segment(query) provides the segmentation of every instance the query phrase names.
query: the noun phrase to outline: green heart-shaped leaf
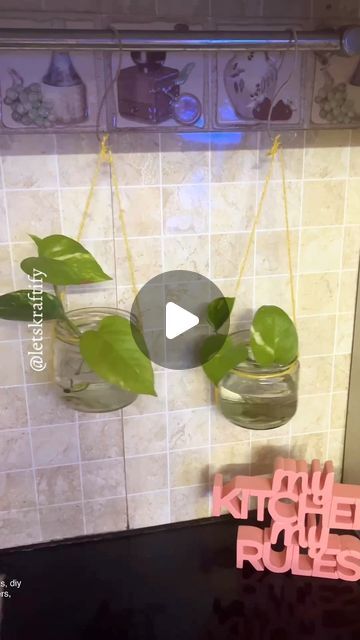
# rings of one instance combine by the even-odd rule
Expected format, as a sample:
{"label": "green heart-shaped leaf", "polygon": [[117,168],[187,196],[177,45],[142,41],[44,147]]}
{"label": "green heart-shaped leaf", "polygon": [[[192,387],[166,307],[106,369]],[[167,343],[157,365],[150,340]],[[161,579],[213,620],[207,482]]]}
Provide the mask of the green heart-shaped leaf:
{"label": "green heart-shaped leaf", "polygon": [[157,395],[154,386],[154,375],[151,362],[138,347],[134,339],[130,323],[127,319],[117,316],[108,316],[101,321],[98,329],[84,332],[80,337],[80,351],[83,358],[94,372],[109,382],[134,393]]}
{"label": "green heart-shaped leaf", "polygon": [[59,260],[43,257],[26,258],[21,263],[22,270],[29,275],[33,275],[34,271],[40,275],[42,275],[43,281],[56,285],[65,285],[88,284],[112,279],[104,273],[100,266],[90,254],[87,255],[83,254],[81,258],[77,257],[68,258],[67,260]]}
{"label": "green heart-shaped leaf", "polygon": [[38,248],[38,258],[33,257],[27,258],[21,262],[21,267],[25,273],[32,275],[35,268],[43,274],[43,280],[56,285],[69,285],[93,283],[112,279],[106,274],[92,255],[78,242],[65,236],[59,234],[46,237],[42,239],[34,235],[31,236]]}
{"label": "green heart-shaped leaf", "polygon": [[235,302],[235,298],[231,297],[220,297],[213,300],[208,306],[207,311],[207,315],[208,321],[214,329],[217,332],[229,317],[232,310]]}
{"label": "green heart-shaped leaf", "polygon": [[71,257],[81,254],[88,254],[89,252],[77,241],[65,235],[57,234],[52,235],[42,238],[32,234],[29,234],[37,246],[39,257],[46,257],[61,260],[65,260]]}
{"label": "green heart-shaped leaf", "polygon": [[250,347],[257,363],[264,366],[275,363],[285,365],[290,364],[298,355],[298,338],[296,329],[290,317],[280,308],[276,306],[262,306],[257,311],[252,322],[251,331]]}
{"label": "green heart-shaped leaf", "polygon": [[[20,290],[0,296],[0,317],[7,320],[28,321],[32,321],[35,311],[42,314],[43,320],[64,319],[64,310],[60,301],[57,297],[46,292],[42,292],[43,295],[34,297],[30,289],[28,290]],[[30,300],[29,296],[33,296],[35,300]],[[36,307],[32,306],[36,303]]]}
{"label": "green heart-shaped leaf", "polygon": [[234,343],[231,337],[227,336],[224,342],[224,336],[210,336],[204,343],[201,353],[202,360],[204,363],[202,366],[205,373],[210,380],[216,385],[220,382],[224,375],[238,364],[246,360],[248,355],[247,345]]}

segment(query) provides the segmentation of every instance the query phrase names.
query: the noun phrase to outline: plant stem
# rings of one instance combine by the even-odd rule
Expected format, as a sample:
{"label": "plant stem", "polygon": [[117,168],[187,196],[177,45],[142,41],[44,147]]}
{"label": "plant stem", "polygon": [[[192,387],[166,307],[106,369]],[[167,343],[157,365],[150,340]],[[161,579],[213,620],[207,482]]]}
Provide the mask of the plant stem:
{"label": "plant stem", "polygon": [[55,294],[59,301],[61,305],[63,312],[63,320],[68,326],[72,332],[73,333],[78,337],[82,334],[81,333],[77,326],[73,323],[67,315],[64,308],[62,303],[60,291],[58,286],[57,285],[53,285]]}

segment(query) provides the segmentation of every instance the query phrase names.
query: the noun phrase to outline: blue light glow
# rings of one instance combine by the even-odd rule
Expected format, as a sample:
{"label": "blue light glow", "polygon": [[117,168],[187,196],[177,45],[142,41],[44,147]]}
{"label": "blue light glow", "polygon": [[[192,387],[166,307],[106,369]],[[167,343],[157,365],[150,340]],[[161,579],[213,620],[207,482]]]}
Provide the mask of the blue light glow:
{"label": "blue light glow", "polygon": [[216,132],[212,133],[211,137],[211,141],[212,147],[220,146],[221,147],[228,146],[226,147],[233,146],[241,146],[241,144],[244,139],[245,133],[236,131],[238,132]]}
{"label": "blue light glow", "polygon": [[210,143],[212,148],[219,146],[220,147],[240,147],[246,133],[240,131],[234,132],[222,132],[212,132],[196,133],[186,132],[177,134],[183,139],[188,142],[192,142],[198,146],[208,147]]}

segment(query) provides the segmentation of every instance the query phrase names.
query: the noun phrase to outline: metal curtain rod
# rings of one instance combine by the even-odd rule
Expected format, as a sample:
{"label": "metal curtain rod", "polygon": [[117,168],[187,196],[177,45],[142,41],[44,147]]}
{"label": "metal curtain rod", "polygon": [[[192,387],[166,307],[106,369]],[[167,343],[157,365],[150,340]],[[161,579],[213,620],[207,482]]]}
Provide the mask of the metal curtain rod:
{"label": "metal curtain rod", "polygon": [[87,50],[110,51],[121,49],[125,51],[185,51],[189,50],[208,51],[230,50],[234,51],[253,50],[285,50],[298,48],[303,51],[336,51],[351,55],[360,53],[360,26],[350,26],[339,29],[332,29],[313,31],[296,31],[296,38],[293,30],[261,31],[187,31],[137,30],[98,30],[32,29],[0,29],[0,49],[7,50]]}

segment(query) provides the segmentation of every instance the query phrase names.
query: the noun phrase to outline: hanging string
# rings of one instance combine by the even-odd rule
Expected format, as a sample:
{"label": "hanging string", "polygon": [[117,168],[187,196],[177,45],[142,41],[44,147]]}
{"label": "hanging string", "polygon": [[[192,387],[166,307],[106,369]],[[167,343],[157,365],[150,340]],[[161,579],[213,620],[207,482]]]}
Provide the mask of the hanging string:
{"label": "hanging string", "polygon": [[[102,110],[105,107],[107,98],[118,79],[121,70],[122,58],[122,42],[117,29],[113,24],[109,26],[114,32],[117,37],[119,45],[119,56],[117,70],[105,91],[100,102],[96,120],[96,136],[101,145],[100,150],[100,158],[109,164],[111,192],[113,202],[114,190],[118,208],[120,221],[125,247],[132,286],[133,294],[136,300],[137,317],[141,326],[141,312],[137,297],[138,290],[136,285],[135,272],[127,234],[125,219],[125,211],[120,198],[120,189],[114,165],[112,153],[109,147],[109,135],[105,134],[100,138],[100,123]],[[127,469],[125,460],[124,469],[125,499],[126,509],[126,528],[130,529],[129,511],[127,481]],[[125,453],[124,419],[123,410],[121,410],[121,428],[123,449]],[[115,240],[114,241],[114,257],[116,260],[116,255]],[[116,290],[117,288],[117,279],[115,270]],[[90,193],[88,199],[91,201]]]}
{"label": "hanging string", "polygon": [[245,250],[239,273],[235,287],[235,298],[239,291],[244,275],[260,218],[262,213],[264,204],[268,191],[269,185],[273,175],[275,161],[277,156],[279,156],[282,179],[282,194],[286,233],[286,240],[289,272],[292,313],[294,324],[296,324],[296,311],[294,274],[292,264],[292,258],[291,239],[289,219],[288,200],[285,172],[285,163],[280,135],[276,135],[271,148],[267,155],[270,157],[270,166],[264,184],[256,213]]}
{"label": "hanging string", "polygon": [[80,224],[77,236],[77,240],[80,241],[83,235],[84,229],[90,212],[90,208],[94,197],[95,189],[99,179],[100,173],[102,166],[107,160],[107,150],[108,134],[104,134],[101,140],[100,149],[99,153],[97,157],[96,164],[93,176],[91,181],[90,186],[86,200],[85,205]]}
{"label": "hanging string", "polygon": [[280,141],[280,137],[278,134],[274,140],[272,147],[267,155],[270,157],[270,165],[268,173],[266,177],[255,217],[253,223],[248,241],[245,250],[235,288],[235,297],[238,294],[240,287],[248,261],[249,256],[253,243],[258,223],[262,213],[264,202],[266,198],[270,182],[273,174],[275,160],[279,149]]}
{"label": "hanging string", "polygon": [[120,193],[120,186],[115,169],[115,161],[109,143],[109,134],[105,133],[101,140],[100,149],[93,177],[91,181],[90,187],[85,206],[81,220],[77,240],[81,239],[90,211],[90,209],[101,168],[104,163],[108,165],[111,169],[111,186],[115,195],[119,218],[129,272],[131,285],[134,298],[136,298],[138,291],[136,282],[135,267],[130,246],[126,225],[125,212]]}
{"label": "hanging string", "polygon": [[[105,91],[100,102],[96,119],[96,135],[100,143],[100,149],[97,158],[94,173],[90,185],[78,231],[77,240],[81,240],[90,213],[90,209],[94,198],[95,191],[99,178],[102,166],[106,164],[110,167],[111,187],[115,195],[122,235],[124,243],[126,256],[130,277],[131,287],[135,299],[138,293],[136,281],[134,261],[133,260],[126,225],[125,212],[120,193],[120,185],[116,174],[114,158],[109,145],[109,133],[104,133],[100,139],[100,124],[101,114],[106,102],[106,98],[116,82],[121,69],[122,55],[122,43],[117,29],[113,24],[111,27],[118,39],[119,43],[119,58],[117,71]],[[64,292],[60,291],[60,299],[64,302]],[[138,307],[138,318],[141,323],[140,310]]]}
{"label": "hanging string", "polygon": [[[287,78],[283,81],[277,89],[272,99],[271,104],[268,115],[267,122],[267,132],[272,143],[273,139],[271,133],[271,118],[277,99],[282,92],[285,88],[290,82],[293,76],[296,69],[298,58],[298,51],[299,53],[298,44],[298,37],[296,29],[292,29],[293,37],[295,44],[295,52],[293,60],[293,63]],[[282,66],[285,59],[285,54],[284,54],[279,67],[277,72],[279,72]]]}
{"label": "hanging string", "polygon": [[[130,246],[126,227],[125,214],[125,210],[122,204],[120,193],[120,188],[118,179],[116,173],[112,171],[112,183],[114,188],[116,200],[118,208],[119,217],[126,254],[129,270],[132,289],[134,297],[136,297],[138,293],[138,290],[136,282],[135,269]],[[110,164],[113,169],[113,158],[110,150]]]}
{"label": "hanging string", "polygon": [[[81,218],[79,228],[77,235],[77,240],[79,243],[83,236],[85,227],[89,217],[91,206],[93,202],[95,191],[99,178],[102,166],[107,163],[110,167],[111,179],[111,187],[115,195],[118,211],[119,218],[129,272],[132,291],[135,299],[137,297],[138,289],[136,282],[135,267],[129,241],[126,224],[126,213],[122,201],[120,193],[120,186],[115,169],[115,162],[109,144],[109,134],[105,133],[102,137],[93,176],[91,180],[90,186]],[[54,323],[51,334],[51,343],[53,347],[56,337],[56,327]],[[53,357],[51,361],[52,377],[55,378],[55,371]],[[64,305],[64,291],[59,291],[59,297]],[[141,325],[141,312],[137,304],[138,314],[138,320]]]}
{"label": "hanging string", "polygon": [[[282,142],[280,142],[278,149],[280,165],[282,185],[282,191],[286,234],[286,241],[287,247],[291,302],[293,321],[296,326],[296,304],[295,287],[292,258],[292,250],[290,230],[288,203],[287,188],[285,172],[285,161]],[[290,82],[294,74],[297,67],[299,51],[297,29],[292,29],[295,46],[295,51],[293,59],[293,63],[287,78],[281,84],[276,91],[272,101],[268,116],[267,129],[270,138],[272,141],[271,130],[271,116],[276,100],[284,89]]]}
{"label": "hanging string", "polygon": [[279,150],[279,156],[282,181],[282,191],[286,232],[286,240],[288,260],[290,287],[290,291],[292,311],[293,321],[296,326],[296,306],[295,283],[292,261],[292,249],[290,229],[289,218],[288,201],[286,180],[285,171],[285,160],[282,146],[280,143]]}
{"label": "hanging string", "polygon": [[[273,137],[271,131],[271,117],[276,100],[284,89],[290,82],[294,74],[297,65],[298,57],[298,40],[297,31],[293,28],[293,37],[295,44],[295,52],[292,66],[289,75],[281,84],[276,91],[273,97],[267,120],[267,132],[272,144],[270,151],[266,154],[270,157],[270,164],[268,172],[265,179],[256,214],[253,223],[245,250],[244,255],[235,287],[235,297],[238,294],[248,261],[251,249],[253,245],[256,231],[263,210],[263,206],[267,195],[270,182],[273,176],[276,157],[279,157],[282,185],[282,197],[283,201],[286,236],[291,301],[292,313],[294,324],[296,324],[296,302],[294,276],[292,261],[292,253],[287,190],[285,172],[285,162],[281,138],[279,134]],[[278,69],[280,70],[284,61],[284,56]]]}
{"label": "hanging string", "polygon": [[[296,314],[295,291],[294,274],[292,264],[292,256],[288,204],[288,199],[285,172],[285,163],[281,139],[280,135],[276,135],[273,141],[272,146],[267,154],[270,158],[270,165],[264,183],[257,210],[245,250],[235,288],[235,298],[238,293],[248,261],[258,224],[263,210],[263,206],[267,195],[270,182],[273,175],[274,167],[276,158],[279,157],[282,180],[282,196],[283,202],[286,233],[286,240],[288,261],[291,301],[293,321],[296,326]],[[252,374],[245,371],[241,371],[234,368],[231,373],[244,379],[259,379],[259,377],[269,379],[278,377],[279,372],[271,373]],[[290,375],[298,366],[297,360],[281,371],[283,375]],[[217,387],[215,387],[215,402],[219,405],[219,392]]]}
{"label": "hanging string", "polygon": [[[122,42],[116,25],[109,25],[117,38],[119,46],[119,56],[117,69],[109,84],[106,88],[99,105],[96,121],[96,135],[100,143],[100,150],[97,161],[86,202],[78,234],[78,241],[82,237],[83,231],[89,214],[91,203],[93,199],[95,189],[100,173],[101,167],[104,163],[108,164],[110,171],[111,188],[115,196],[121,229],[129,272],[132,291],[134,298],[137,298],[138,290],[136,282],[135,269],[126,227],[126,213],[122,201],[120,193],[120,185],[118,180],[113,155],[109,143],[109,133],[104,133],[100,138],[100,126],[101,114],[106,102],[107,97],[117,81],[121,70],[122,60]],[[138,320],[141,324],[141,311],[137,303]]]}
{"label": "hanging string", "polygon": [[100,127],[101,115],[106,103],[107,98],[114,86],[118,79],[121,70],[122,58],[122,41],[119,34],[118,30],[115,25],[110,24],[109,27],[114,33],[117,38],[119,47],[119,57],[118,62],[117,69],[114,75],[111,79],[109,85],[105,89],[104,93],[100,101],[97,113],[96,122],[96,135],[99,142],[101,142],[100,131]]}

